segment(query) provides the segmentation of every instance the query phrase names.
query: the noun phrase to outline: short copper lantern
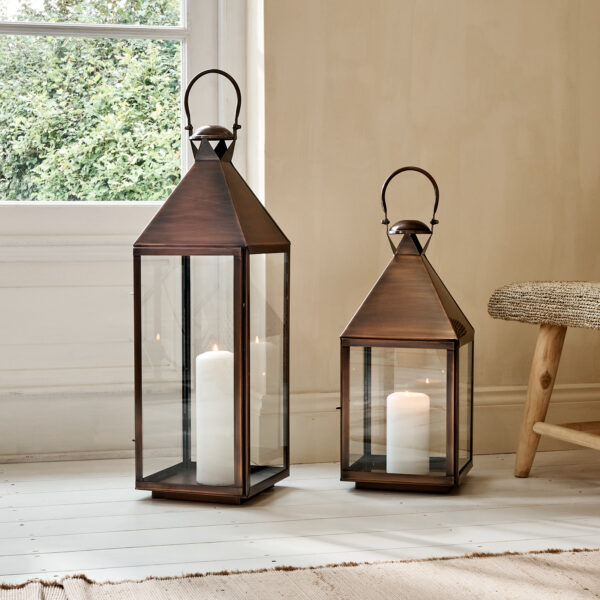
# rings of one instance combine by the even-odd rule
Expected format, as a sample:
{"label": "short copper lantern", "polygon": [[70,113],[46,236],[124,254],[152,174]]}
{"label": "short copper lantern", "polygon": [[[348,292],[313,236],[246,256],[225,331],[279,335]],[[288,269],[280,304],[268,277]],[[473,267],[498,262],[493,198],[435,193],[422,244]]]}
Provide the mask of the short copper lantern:
{"label": "short copper lantern", "polygon": [[[223,71],[211,69],[194,76],[185,92],[184,105],[195,162],[135,243],[134,248],[136,486],[158,497],[239,503],[274,485],[289,474],[289,419],[288,415],[289,341],[289,269],[290,243],[231,163],[237,137],[241,92],[233,78]],[[220,126],[204,126],[193,133],[188,100],[193,83],[211,72],[225,77],[233,84],[238,100],[232,131]]]}
{"label": "short copper lantern", "polygon": [[[341,336],[341,480],[356,482],[356,487],[395,490],[450,491],[472,467],[473,328],[425,256],[434,228],[439,200],[439,189],[433,177],[422,168],[405,166],[391,174],[382,188],[383,224],[389,226],[385,196],[388,185],[395,176],[406,171],[415,171],[427,176],[436,193],[431,228],[418,220],[401,220],[386,232],[395,255]],[[420,234],[430,235],[423,248],[418,238]],[[391,235],[402,234],[397,247],[392,241]]]}

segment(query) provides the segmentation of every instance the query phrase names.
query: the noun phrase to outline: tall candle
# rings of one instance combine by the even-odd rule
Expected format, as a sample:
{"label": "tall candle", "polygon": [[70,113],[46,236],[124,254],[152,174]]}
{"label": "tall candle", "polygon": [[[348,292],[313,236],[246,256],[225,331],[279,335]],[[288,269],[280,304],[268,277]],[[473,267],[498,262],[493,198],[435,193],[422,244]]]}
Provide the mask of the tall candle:
{"label": "tall candle", "polygon": [[224,486],[234,484],[234,365],[233,354],[228,351],[223,351],[214,346],[212,350],[196,356],[196,466],[198,483],[206,485]]}
{"label": "tall candle", "polygon": [[407,392],[394,392],[387,397],[386,406],[386,471],[392,473],[417,474],[429,474],[429,435],[430,399],[427,394]]}

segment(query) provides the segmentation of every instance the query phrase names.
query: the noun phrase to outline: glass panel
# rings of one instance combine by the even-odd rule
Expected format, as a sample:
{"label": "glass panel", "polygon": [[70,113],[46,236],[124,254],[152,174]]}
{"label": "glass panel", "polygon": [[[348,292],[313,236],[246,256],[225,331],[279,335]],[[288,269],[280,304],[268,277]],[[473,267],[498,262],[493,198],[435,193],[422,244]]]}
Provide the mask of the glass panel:
{"label": "glass panel", "polygon": [[180,0],[0,0],[0,20],[31,22],[107,24],[160,25],[179,25],[181,18],[181,5]]}
{"label": "glass panel", "polygon": [[360,459],[369,453],[369,447],[365,440],[365,432],[371,431],[371,426],[369,422],[365,423],[364,419],[366,414],[372,417],[372,402],[370,411],[364,411],[369,404],[365,399],[365,385],[369,385],[364,378],[365,372],[369,373],[370,355],[371,349],[359,347],[350,347],[350,435],[349,444],[350,464],[356,463]]}
{"label": "glass panel", "polygon": [[234,256],[191,256],[191,343],[192,385],[191,402],[192,424],[192,454],[195,458],[195,479],[199,484],[218,486],[234,485],[234,445],[235,441],[234,420],[234,314],[233,306],[234,270]]}
{"label": "glass panel", "polygon": [[[165,256],[142,256],[141,261],[141,290],[142,308],[141,312],[142,334],[142,416],[143,438],[143,476],[148,477],[182,462],[182,428],[181,295],[181,258]],[[157,479],[163,480],[165,473]]]}
{"label": "glass panel", "polygon": [[350,347],[350,470],[365,471],[380,471],[389,473],[446,475],[447,351],[442,349],[363,347],[354,347]]}
{"label": "glass panel", "polygon": [[190,257],[142,256],[142,400],[144,477],[148,480],[175,484],[234,485],[234,451],[233,268],[233,256],[196,256]]}
{"label": "glass panel", "polygon": [[250,255],[250,441],[251,445],[250,466],[251,473],[250,482],[254,485],[281,471],[285,466],[285,434],[284,430],[285,404],[283,384],[284,372],[284,362],[285,254],[270,254]]}
{"label": "glass panel", "polygon": [[472,364],[473,342],[467,344],[459,348],[459,362],[458,409],[459,413],[458,417],[459,421],[459,471],[471,458],[471,423],[472,401]]}
{"label": "glass panel", "polygon": [[181,172],[180,143],[180,120],[181,42],[154,40],[0,35],[0,192],[0,199],[10,201],[163,201],[179,181]]}

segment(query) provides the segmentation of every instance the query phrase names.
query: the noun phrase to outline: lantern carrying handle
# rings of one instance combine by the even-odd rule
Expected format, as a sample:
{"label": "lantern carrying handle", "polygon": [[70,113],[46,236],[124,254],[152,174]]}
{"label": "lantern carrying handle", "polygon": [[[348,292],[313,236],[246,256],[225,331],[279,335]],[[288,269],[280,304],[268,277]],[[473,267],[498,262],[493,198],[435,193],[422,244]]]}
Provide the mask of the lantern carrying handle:
{"label": "lantern carrying handle", "polygon": [[193,131],[193,127],[191,121],[189,105],[189,96],[191,89],[196,82],[202,77],[209,74],[217,74],[226,77],[232,84],[235,90],[237,98],[237,104],[235,114],[235,118],[232,130],[234,140],[237,139],[237,132],[241,127],[238,122],[241,106],[241,92],[239,86],[233,77],[223,70],[217,69],[209,69],[199,73],[191,79],[186,89],[184,97],[184,108],[187,120],[187,124],[184,129],[190,132],[190,135]]}
{"label": "lantern carrying handle", "polygon": [[430,235],[423,249],[424,254],[431,240],[433,233],[434,226],[440,222],[435,218],[439,203],[439,188],[436,181],[430,173],[420,167],[408,166],[395,170],[386,180],[383,185],[381,193],[381,201],[384,214],[384,219],[380,222],[386,226],[386,234],[387,236],[393,251],[395,252],[396,248],[391,239],[387,227],[390,223],[387,212],[387,206],[385,197],[388,186],[392,180],[401,173],[408,171],[414,171],[425,175],[429,180],[434,188],[435,196],[433,214],[430,223]]}

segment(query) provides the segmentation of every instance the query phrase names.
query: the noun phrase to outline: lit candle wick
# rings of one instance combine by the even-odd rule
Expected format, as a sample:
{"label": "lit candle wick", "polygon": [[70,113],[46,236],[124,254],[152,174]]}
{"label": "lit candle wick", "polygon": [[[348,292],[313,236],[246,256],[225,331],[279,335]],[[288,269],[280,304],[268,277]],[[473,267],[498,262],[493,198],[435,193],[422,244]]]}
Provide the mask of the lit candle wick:
{"label": "lit candle wick", "polygon": [[161,337],[160,334],[161,333],[156,333],[155,339],[157,340],[155,341],[159,341]]}
{"label": "lit candle wick", "polygon": [[215,344],[214,346],[213,344],[212,351],[215,352],[219,351],[219,348],[217,344]]}
{"label": "lit candle wick", "polygon": [[426,378],[425,383],[427,384],[431,383],[430,382],[429,378]]}
{"label": "lit candle wick", "polygon": [[255,338],[255,343],[258,344],[259,344],[259,338],[257,335]]}

